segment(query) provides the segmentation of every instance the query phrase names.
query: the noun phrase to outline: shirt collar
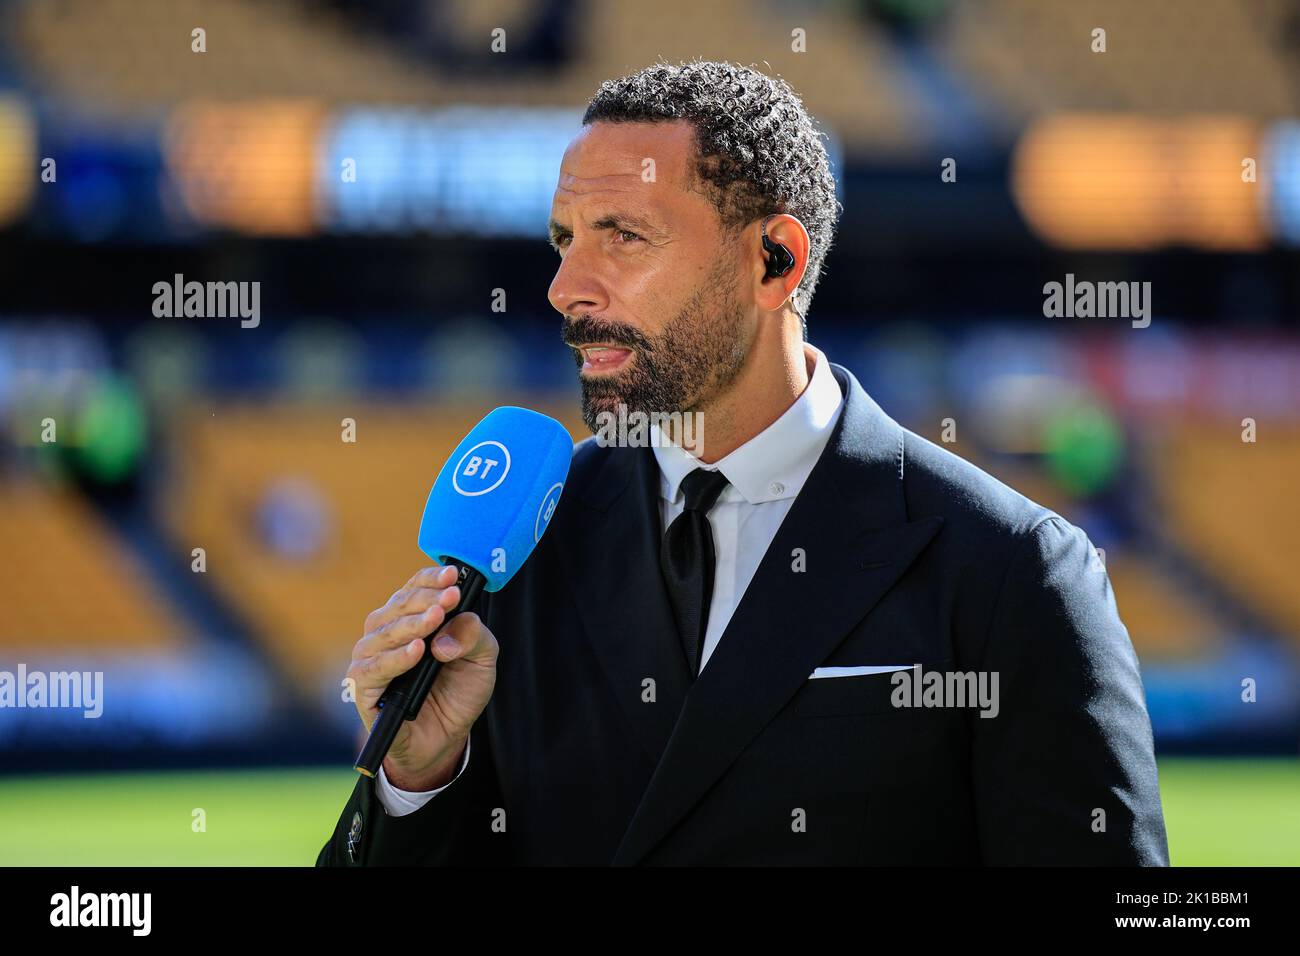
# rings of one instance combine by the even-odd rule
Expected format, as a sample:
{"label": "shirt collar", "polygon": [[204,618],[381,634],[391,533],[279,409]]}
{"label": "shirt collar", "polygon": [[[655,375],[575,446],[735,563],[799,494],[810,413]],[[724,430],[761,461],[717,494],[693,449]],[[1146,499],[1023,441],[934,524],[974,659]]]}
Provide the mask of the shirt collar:
{"label": "shirt collar", "polygon": [[809,383],[795,402],[771,425],[713,465],[703,464],[694,456],[666,438],[652,425],[652,448],[659,467],[661,496],[670,502],[676,499],[683,479],[698,467],[720,470],[731,483],[719,500],[734,500],[737,494],[752,504],[795,497],[803,486],[825,447],[843,403],[843,395],[824,354],[809,343],[804,343],[804,355],[812,370]]}

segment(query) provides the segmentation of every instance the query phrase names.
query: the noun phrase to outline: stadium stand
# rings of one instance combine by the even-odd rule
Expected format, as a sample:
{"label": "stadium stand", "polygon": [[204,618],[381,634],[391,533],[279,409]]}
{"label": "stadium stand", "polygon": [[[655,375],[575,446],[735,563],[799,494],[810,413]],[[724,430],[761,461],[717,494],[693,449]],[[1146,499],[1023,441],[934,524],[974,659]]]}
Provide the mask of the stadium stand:
{"label": "stadium stand", "polygon": [[[1144,0],[1101,0],[1086,5],[1035,0],[991,0],[983,3],[955,3],[944,36],[945,52],[972,83],[994,98],[1010,121],[1022,121],[1038,113],[1071,110],[1121,110],[1165,115],[1186,113],[1188,103],[1195,103],[1198,113],[1233,112],[1256,116],[1289,115],[1300,110],[1300,78],[1296,74],[1294,50],[1286,51],[1287,37],[1295,35],[1295,6],[1282,0],[1261,0],[1247,4],[1231,0]],[[1093,29],[1106,29],[1106,53],[1091,52]],[[1250,63],[1248,71],[1227,65]]]}
{"label": "stadium stand", "polygon": [[1198,422],[1171,424],[1151,458],[1169,531],[1196,560],[1247,601],[1282,633],[1300,636],[1300,593],[1297,589],[1296,569],[1300,566],[1300,511],[1294,505],[1296,482],[1300,472],[1300,425],[1283,422],[1260,422],[1256,443],[1240,441],[1241,424],[1229,421],[1217,423]]}
{"label": "stadium stand", "polygon": [[[196,407],[177,427],[178,468],[166,506],[168,531],[185,561],[193,547],[206,548],[208,582],[263,641],[275,661],[311,696],[326,681],[337,684],[365,617],[415,571],[431,563],[416,547],[416,534],[428,491],[447,455],[489,407],[444,405],[437,408],[388,405],[339,408],[284,404],[223,406],[217,415]],[[276,550],[259,527],[259,517],[276,487],[311,489],[310,497],[319,497],[322,534],[303,533],[320,546],[291,554]],[[586,433],[571,404],[520,399],[520,403],[563,420],[575,436]],[[340,421],[352,417],[357,422],[356,443],[342,442]]]}
{"label": "stadium stand", "polygon": [[7,652],[54,654],[65,652],[125,653],[161,651],[177,646],[185,633],[181,620],[116,535],[76,491],[42,482],[10,480],[0,483],[0,548],[7,556],[6,573],[0,576],[0,646]]}
{"label": "stadium stand", "polygon": [[[601,80],[645,66],[643,50],[653,49],[667,61],[711,56],[769,66],[796,87],[811,110],[849,145],[887,152],[915,143],[918,117],[926,111],[916,92],[896,79],[897,54],[871,24],[844,7],[822,6],[801,9],[796,23],[754,16],[753,5],[740,0],[719,0],[704,17],[690,0],[662,0],[650,18],[639,4],[590,3],[575,21],[584,55],[563,67],[538,70],[524,78],[512,73],[500,80],[439,69],[436,63],[420,62],[378,36],[359,36],[345,17],[315,4],[232,0],[216,5],[190,0],[65,0],[57,4],[22,4],[15,28],[16,44],[35,80],[48,88],[120,111],[151,114],[187,99],[304,98],[329,102],[440,105],[510,102],[525,106],[584,103]],[[803,29],[815,57],[792,52],[791,29]],[[191,51],[191,29],[204,27],[208,52],[200,56]],[[484,47],[489,43],[489,17],[476,13]],[[522,13],[507,5],[497,22],[505,26]],[[774,59],[773,48],[787,53]]]}

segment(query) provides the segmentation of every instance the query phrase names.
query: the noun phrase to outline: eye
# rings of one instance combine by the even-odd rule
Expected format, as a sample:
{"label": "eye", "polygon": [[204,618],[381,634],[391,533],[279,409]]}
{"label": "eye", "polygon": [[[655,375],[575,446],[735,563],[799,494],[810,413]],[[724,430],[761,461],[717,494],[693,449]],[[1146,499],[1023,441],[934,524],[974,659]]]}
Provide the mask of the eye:
{"label": "eye", "polygon": [[625,242],[639,241],[642,238],[637,234],[628,230],[618,230],[615,234]]}

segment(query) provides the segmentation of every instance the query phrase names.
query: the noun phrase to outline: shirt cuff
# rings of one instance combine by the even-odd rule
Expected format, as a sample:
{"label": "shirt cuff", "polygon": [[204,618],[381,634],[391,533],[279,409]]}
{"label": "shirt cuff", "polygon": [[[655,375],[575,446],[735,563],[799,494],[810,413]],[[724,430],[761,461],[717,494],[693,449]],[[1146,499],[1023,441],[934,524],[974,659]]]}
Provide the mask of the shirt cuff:
{"label": "shirt cuff", "polygon": [[471,741],[467,737],[465,749],[457,773],[448,784],[429,791],[409,791],[398,788],[389,782],[381,765],[377,776],[376,793],[379,801],[389,816],[405,816],[420,809],[435,796],[458,779],[467,765]]}

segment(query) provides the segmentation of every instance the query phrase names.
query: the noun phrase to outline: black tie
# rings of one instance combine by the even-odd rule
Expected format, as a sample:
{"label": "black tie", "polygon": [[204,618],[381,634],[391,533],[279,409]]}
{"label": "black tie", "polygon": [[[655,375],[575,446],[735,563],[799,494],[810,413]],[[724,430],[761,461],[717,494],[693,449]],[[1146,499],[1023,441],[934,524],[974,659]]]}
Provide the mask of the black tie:
{"label": "black tie", "polygon": [[672,521],[665,534],[660,556],[661,568],[692,678],[699,672],[713,586],[715,555],[712,534],[707,514],[729,481],[721,472],[697,468],[682,481],[685,498],[685,510]]}

